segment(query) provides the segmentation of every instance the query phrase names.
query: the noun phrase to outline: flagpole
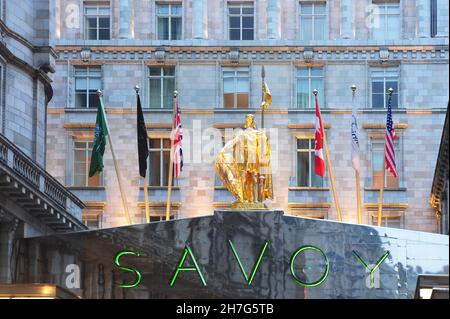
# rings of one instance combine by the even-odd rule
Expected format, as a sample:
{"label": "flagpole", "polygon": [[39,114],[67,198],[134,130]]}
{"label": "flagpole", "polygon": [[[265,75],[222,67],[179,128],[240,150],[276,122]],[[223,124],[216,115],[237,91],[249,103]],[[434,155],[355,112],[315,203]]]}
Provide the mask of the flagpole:
{"label": "flagpole", "polygon": [[[327,143],[326,134],[323,134],[323,136],[324,148],[327,161],[327,165],[331,183],[333,195],[337,213],[338,221],[342,221],[342,217],[340,207],[336,190],[334,182],[334,177],[330,159],[328,147]],[[318,90],[314,89],[313,93],[317,99]]]}
{"label": "flagpole", "polygon": [[166,215],[166,221],[170,220],[171,202],[172,181],[173,179],[173,140],[174,126],[173,121],[175,114],[175,105],[178,94],[178,92],[174,90],[173,95],[173,103],[172,124],[171,138],[170,159],[169,169],[168,188],[167,198]]}
{"label": "flagpole", "polygon": [[[361,203],[360,184],[360,174],[358,169],[355,169],[356,186],[357,198],[357,208],[358,220],[358,224],[361,224],[362,222]],[[356,91],[356,85],[352,85],[351,87],[352,91],[352,103],[353,101],[352,109],[354,106],[354,102]]]}
{"label": "flagpole", "polygon": [[[264,101],[264,89],[265,73],[265,69],[263,64],[261,71],[262,83],[262,101]],[[264,113],[265,109],[264,104],[261,111],[261,129],[264,129]]]}
{"label": "flagpole", "polygon": [[[385,169],[386,161],[385,163],[386,149],[386,138],[384,144],[384,149],[382,165],[382,182],[380,188],[380,194],[378,212],[378,221],[377,225],[381,228],[382,218],[382,213],[383,199],[385,183]],[[388,89],[389,97],[390,99],[392,95],[394,90],[392,88]]]}
{"label": "flagpole", "polygon": [[[147,171],[144,178],[144,184],[145,210],[146,223],[149,223],[150,221],[149,210],[148,191],[148,186]],[[136,84],[135,89],[137,97],[139,96],[140,87],[137,85]],[[148,172],[148,169],[147,170]]]}
{"label": "flagpole", "polygon": [[106,113],[103,107],[103,93],[101,90],[97,90],[97,94],[100,100],[101,106],[103,110],[106,123],[107,133],[109,143],[114,164],[120,192],[125,216],[126,219],[128,224],[131,225],[131,220],[128,209],[126,196],[122,186],[122,182],[120,173],[117,161],[116,159],[113,145],[109,128],[106,117]]}

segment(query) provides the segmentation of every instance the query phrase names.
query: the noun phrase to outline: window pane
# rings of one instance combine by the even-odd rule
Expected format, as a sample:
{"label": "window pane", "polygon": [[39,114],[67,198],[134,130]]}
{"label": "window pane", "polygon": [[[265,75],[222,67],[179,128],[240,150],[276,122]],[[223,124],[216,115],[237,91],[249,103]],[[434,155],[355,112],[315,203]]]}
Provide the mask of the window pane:
{"label": "window pane", "polygon": [[99,18],[99,27],[101,28],[105,28],[109,29],[110,25],[110,21],[109,17],[105,18]]}
{"label": "window pane", "polygon": [[167,18],[158,18],[158,39],[161,40],[168,40],[169,38],[169,19]]}
{"label": "window pane", "polygon": [[161,108],[161,81],[158,77],[157,79],[151,79],[149,80],[150,84],[150,108]]}
{"label": "window pane", "polygon": [[168,15],[169,13],[169,5],[157,5],[157,13],[160,14],[164,14]]}
{"label": "window pane", "polygon": [[249,92],[249,80],[246,78],[238,78],[237,81],[237,92],[241,92],[239,93],[245,92],[245,93]]}
{"label": "window pane", "polygon": [[235,91],[235,79],[233,78],[224,78],[224,93],[234,93]]}
{"label": "window pane", "polygon": [[394,93],[398,93],[398,88],[397,81],[386,81],[386,90],[389,90],[387,89],[392,88],[394,91]]}
{"label": "window pane", "polygon": [[297,76],[300,76],[305,77],[309,75],[309,69],[307,68],[298,68],[297,71]]}
{"label": "window pane", "polygon": [[180,18],[171,18],[171,40],[179,40],[181,39],[182,23],[182,19]]}
{"label": "window pane", "polygon": [[323,69],[321,68],[311,68],[311,76],[323,76]]}
{"label": "window pane", "polygon": [[297,139],[297,149],[308,150],[309,148],[309,139]]}
{"label": "window pane", "polygon": [[298,80],[297,81],[297,106],[301,108],[305,108],[309,107],[308,102],[309,93],[308,90],[308,80],[306,79],[300,79]]}
{"label": "window pane", "polygon": [[253,14],[254,11],[253,7],[251,8],[242,8],[242,13],[245,14]]}
{"label": "window pane", "polygon": [[229,13],[232,14],[240,14],[240,8],[232,7],[229,8]]}
{"label": "window pane", "polygon": [[234,108],[234,94],[232,93],[225,93],[224,96],[224,107],[227,108]]}
{"label": "window pane", "polygon": [[240,37],[240,29],[230,29],[230,40],[238,40],[242,39]]}
{"label": "window pane", "polygon": [[182,5],[171,5],[171,14],[174,15],[182,15]]}
{"label": "window pane", "polygon": [[242,32],[242,40],[253,40],[254,30],[252,29],[243,29]]}
{"label": "window pane", "polygon": [[381,81],[372,81],[372,93],[384,93],[384,83]]}
{"label": "window pane", "polygon": [[230,28],[240,28],[240,17],[230,17],[229,20],[230,26],[229,24]]}
{"label": "window pane", "polygon": [[248,98],[248,94],[244,93],[238,93],[237,96],[237,107],[240,108],[248,108],[249,104]]}
{"label": "window pane", "polygon": [[86,186],[86,176],[84,175],[74,175],[74,186]]}
{"label": "window pane", "polygon": [[87,82],[86,78],[76,78],[75,82],[75,86],[76,90],[86,90],[87,88]]}
{"label": "window pane", "polygon": [[91,40],[97,40],[97,29],[88,29],[87,34],[88,39]]}
{"label": "window pane", "polygon": [[297,185],[305,187],[309,186],[309,153],[307,152],[298,152],[297,155]]}
{"label": "window pane", "polygon": [[312,172],[311,173],[311,187],[323,187],[324,181],[324,179],[320,176],[316,175],[315,170],[315,154],[316,153],[312,152],[308,154],[310,154],[311,168]]}
{"label": "window pane", "polygon": [[159,139],[150,139],[149,141],[150,147],[149,145],[150,149],[159,149],[161,146],[161,140]]}
{"label": "window pane", "polygon": [[163,71],[164,76],[174,76],[175,74],[175,68],[173,67],[165,67],[164,66]]}
{"label": "window pane", "polygon": [[97,8],[93,7],[86,7],[85,10],[86,15],[93,15],[97,14]]}
{"label": "window pane", "polygon": [[372,107],[375,108],[384,108],[384,99],[385,95],[383,94],[372,94]]}
{"label": "window pane", "polygon": [[86,28],[90,29],[94,28],[94,30],[97,26],[97,18],[95,17],[87,17],[86,20]]}
{"label": "window pane", "polygon": [[301,14],[312,14],[312,5],[310,4],[301,4],[300,6]]}
{"label": "window pane", "polygon": [[398,94],[393,94],[392,97],[391,104],[392,108],[397,108],[399,107]]}
{"label": "window pane", "polygon": [[314,24],[314,39],[317,40],[322,40],[326,38],[325,21],[325,17],[315,17]]}
{"label": "window pane", "polygon": [[173,92],[175,89],[175,81],[172,77],[172,79],[164,79],[163,82],[163,107],[166,108],[172,108],[172,100]]}
{"label": "window pane", "polygon": [[150,152],[149,157],[150,164],[149,166],[149,170],[148,170],[150,178],[149,179],[150,186],[161,186],[160,183],[160,167],[161,163],[160,156],[160,152]]}
{"label": "window pane", "polygon": [[99,10],[99,15],[109,15],[110,13],[109,7],[100,7]]}
{"label": "window pane", "polygon": [[254,25],[254,21],[253,17],[244,17],[246,16],[242,17],[242,27],[244,28],[248,28],[253,29]]}
{"label": "window pane", "polygon": [[301,39],[304,40],[312,40],[312,19],[311,17],[303,16],[301,19],[301,27],[300,25],[301,31]]}
{"label": "window pane", "polygon": [[83,92],[76,92],[75,95],[75,107],[80,108],[86,108],[87,106],[87,95],[85,91],[81,91]]}
{"label": "window pane", "polygon": [[325,14],[326,12],[326,5],[315,5],[314,8],[314,13],[317,14]]}
{"label": "window pane", "polygon": [[[169,164],[170,166],[170,151],[163,151],[163,173],[163,185],[161,186],[168,186]],[[173,186],[173,183],[172,184]]]}
{"label": "window pane", "polygon": [[95,89],[95,91],[89,91],[89,103],[88,107],[91,108],[97,108],[99,104],[99,99],[97,94]]}
{"label": "window pane", "polygon": [[151,67],[149,68],[150,74],[150,76],[160,76],[161,74],[161,68],[157,67]]}

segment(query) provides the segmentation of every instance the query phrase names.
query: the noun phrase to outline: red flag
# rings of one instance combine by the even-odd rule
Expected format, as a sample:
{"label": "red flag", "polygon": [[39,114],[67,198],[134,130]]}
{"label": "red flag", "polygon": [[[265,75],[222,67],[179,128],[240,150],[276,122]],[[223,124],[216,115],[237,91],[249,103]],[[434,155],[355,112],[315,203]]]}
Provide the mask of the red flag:
{"label": "red flag", "polygon": [[174,175],[176,179],[180,178],[181,173],[183,165],[182,139],[182,129],[179,109],[178,104],[178,97],[176,97],[175,106],[176,110],[175,111],[174,126],[175,130],[173,138],[173,155]]}
{"label": "red flag", "polygon": [[315,138],[315,174],[323,178],[325,175],[325,166],[323,152],[323,143],[324,131],[321,116],[320,109],[317,96],[315,96],[316,108],[316,115]]}

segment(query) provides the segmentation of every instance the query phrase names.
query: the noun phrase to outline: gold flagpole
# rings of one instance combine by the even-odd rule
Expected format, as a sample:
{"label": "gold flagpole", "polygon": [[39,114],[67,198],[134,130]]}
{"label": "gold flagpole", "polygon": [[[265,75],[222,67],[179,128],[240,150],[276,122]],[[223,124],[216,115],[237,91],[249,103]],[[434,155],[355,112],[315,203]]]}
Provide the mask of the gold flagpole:
{"label": "gold flagpole", "polygon": [[[106,121],[107,134],[110,147],[114,165],[118,182],[124,211],[125,217],[127,221],[128,224],[131,225],[131,220],[128,209],[126,196],[122,186],[122,182],[120,173],[117,161],[116,159],[113,145],[110,132],[109,127]],[[103,94],[101,90],[97,90],[97,94],[98,96],[101,101],[101,106],[103,107],[103,99],[102,100]],[[105,112],[104,116],[105,120],[106,120],[106,113],[104,109],[105,108],[103,108],[103,112]]]}
{"label": "gold flagpole", "polygon": [[[358,220],[358,224],[362,224],[361,202],[360,183],[360,175],[359,170],[355,169],[356,186],[357,200],[357,208]],[[352,85],[351,87],[352,91],[352,101],[353,103],[354,104],[354,100],[356,91],[356,85]],[[354,105],[351,106],[353,107]]]}
{"label": "gold flagpole", "polygon": [[174,128],[173,121],[175,114],[175,105],[178,94],[178,92],[174,90],[173,95],[173,103],[172,124],[171,139],[170,160],[169,168],[168,189],[167,197],[166,216],[166,221],[170,220],[171,200],[172,183],[173,177],[173,133]]}
{"label": "gold flagpole", "polygon": [[[327,142],[326,135],[325,133],[323,137],[324,147],[325,153],[327,161],[327,165],[331,183],[333,195],[337,213],[338,221],[342,221],[342,217],[340,207],[336,190],[334,182],[334,177],[330,159],[328,147]],[[314,89],[313,92],[317,99],[318,90]]]}
{"label": "gold flagpole", "polygon": [[[145,176],[144,179],[144,184],[145,210],[146,223],[149,223],[150,221],[149,210],[148,191],[148,180],[147,178],[148,168]],[[135,87],[135,90],[138,97],[140,89],[140,88],[137,84]]]}
{"label": "gold flagpole", "polygon": [[[385,139],[384,148],[383,158],[382,167],[382,182],[380,188],[379,208],[378,209],[378,225],[380,228],[382,221],[382,211],[383,201],[385,177],[385,159],[386,145],[386,141]],[[390,99],[392,95],[394,90],[391,88],[388,89],[389,97]]]}

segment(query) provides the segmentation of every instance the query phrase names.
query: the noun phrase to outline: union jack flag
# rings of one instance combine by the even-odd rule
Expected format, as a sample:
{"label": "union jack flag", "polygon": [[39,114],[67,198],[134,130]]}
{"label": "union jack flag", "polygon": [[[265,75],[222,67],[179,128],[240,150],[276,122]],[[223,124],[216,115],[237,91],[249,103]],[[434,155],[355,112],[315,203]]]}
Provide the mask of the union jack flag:
{"label": "union jack flag", "polygon": [[175,114],[173,126],[174,127],[173,142],[173,155],[174,175],[177,179],[180,177],[183,165],[182,139],[183,138],[182,133],[182,127],[180,118],[180,114],[178,104],[178,97],[176,97],[175,104]]}
{"label": "union jack flag", "polygon": [[396,137],[394,123],[393,124],[392,114],[391,95],[389,95],[388,102],[387,119],[386,126],[385,149],[385,161],[386,165],[385,168],[395,177],[397,177],[397,173],[395,155],[394,141]]}

